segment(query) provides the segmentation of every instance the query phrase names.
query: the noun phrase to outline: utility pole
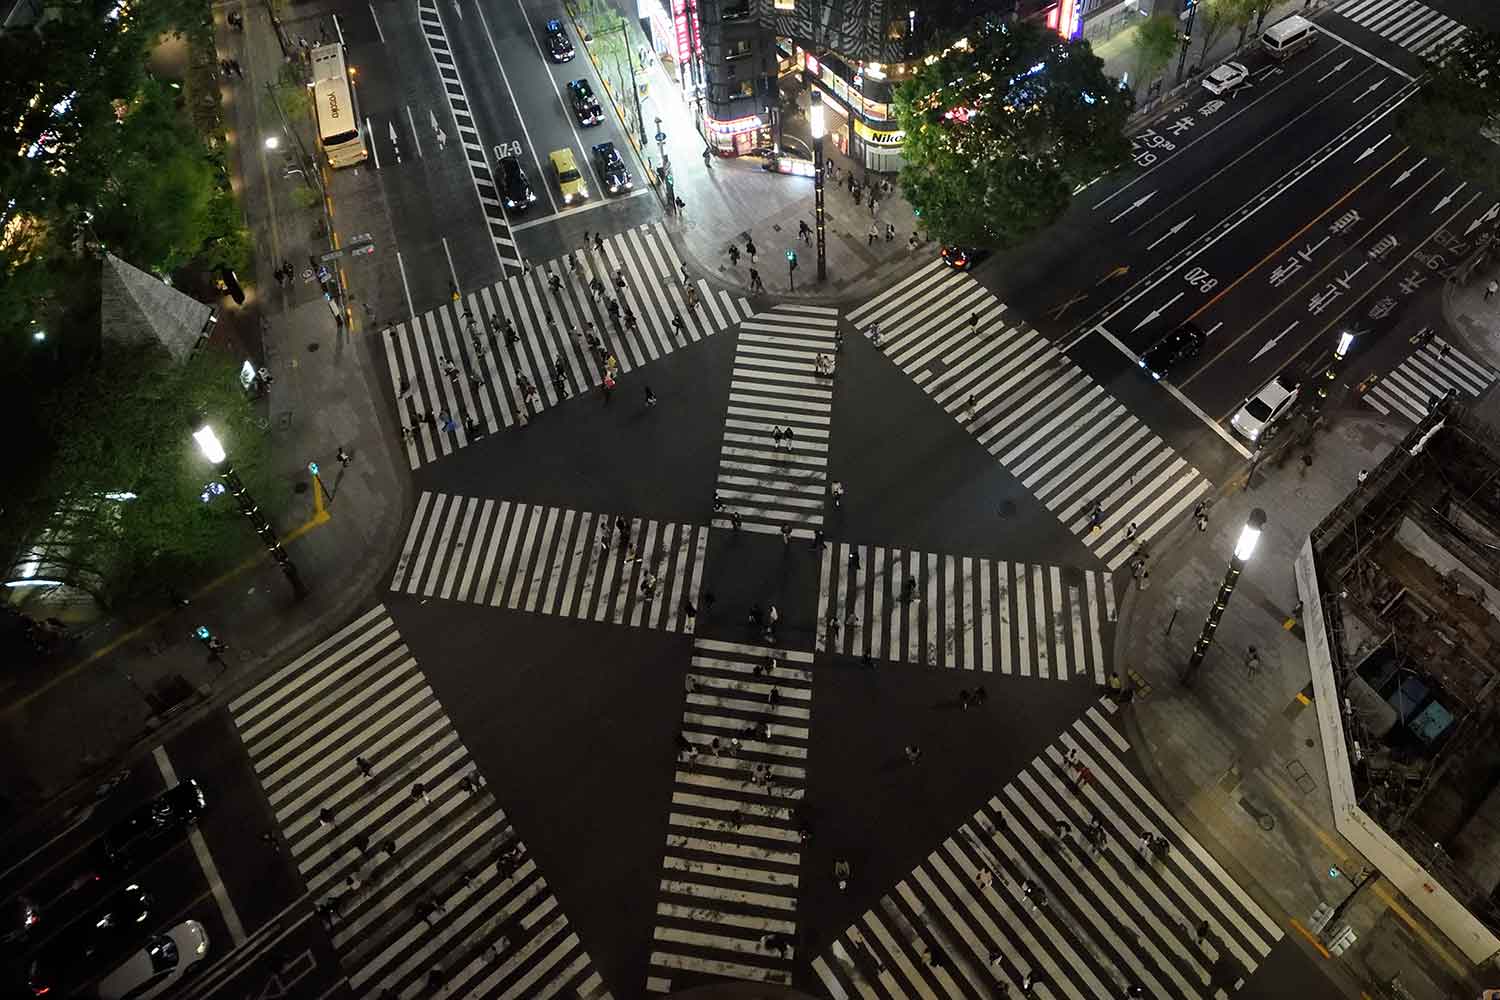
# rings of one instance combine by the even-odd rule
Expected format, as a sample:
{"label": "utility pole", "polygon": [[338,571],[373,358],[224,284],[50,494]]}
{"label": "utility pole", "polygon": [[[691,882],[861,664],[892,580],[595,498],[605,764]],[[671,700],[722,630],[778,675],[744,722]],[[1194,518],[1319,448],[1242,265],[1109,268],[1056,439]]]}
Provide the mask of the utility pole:
{"label": "utility pole", "polygon": [[1230,597],[1245,566],[1252,555],[1267,521],[1267,516],[1263,509],[1255,508],[1250,513],[1232,555],[1227,572],[1195,645],[1182,678],[1183,685],[1190,685],[1203,661]]}
{"label": "utility pole", "polygon": [[810,94],[810,120],[814,150],[814,163],[815,227],[817,262],[817,276],[820,283],[826,280],[826,243],[824,178],[825,166],[824,152],[825,114],[821,90],[814,85]]}

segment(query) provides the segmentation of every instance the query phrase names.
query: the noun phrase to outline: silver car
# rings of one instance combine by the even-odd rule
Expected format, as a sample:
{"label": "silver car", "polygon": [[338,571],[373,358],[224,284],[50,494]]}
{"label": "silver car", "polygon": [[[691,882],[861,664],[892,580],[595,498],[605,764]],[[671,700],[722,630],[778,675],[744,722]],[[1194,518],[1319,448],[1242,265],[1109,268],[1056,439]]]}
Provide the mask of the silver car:
{"label": "silver car", "polygon": [[1286,413],[1298,396],[1300,386],[1288,376],[1283,374],[1276,377],[1268,383],[1255,395],[1247,399],[1231,420],[1231,426],[1241,435],[1251,441],[1257,441],[1265,429]]}
{"label": "silver car", "polygon": [[164,934],[152,937],[142,949],[102,980],[98,987],[98,996],[103,1000],[149,1000],[162,994],[176,984],[194,964],[205,959],[209,944],[204,927],[197,921],[187,919]]}

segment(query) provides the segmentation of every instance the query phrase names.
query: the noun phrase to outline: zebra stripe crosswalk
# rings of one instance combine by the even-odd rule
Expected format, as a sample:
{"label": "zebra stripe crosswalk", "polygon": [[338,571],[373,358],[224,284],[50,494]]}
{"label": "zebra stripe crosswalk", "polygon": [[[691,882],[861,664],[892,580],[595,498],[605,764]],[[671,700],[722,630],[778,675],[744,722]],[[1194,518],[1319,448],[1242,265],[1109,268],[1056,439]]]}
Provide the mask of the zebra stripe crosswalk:
{"label": "zebra stripe crosswalk", "polygon": [[[921,269],[849,314],[852,322],[863,332],[878,324],[885,353],[1050,510],[1113,571],[1125,563],[1137,547],[1177,522],[1211,486],[1207,479],[1036,330],[1004,316],[1007,307],[968,274],[955,272],[939,261]],[[1103,521],[1096,526],[1090,515],[1098,503]]]}
{"label": "zebra stripe crosswalk", "polygon": [[1459,41],[1468,29],[1440,12],[1416,0],[1349,0],[1333,9],[1336,13],[1419,56],[1430,58],[1440,57],[1443,51]]}
{"label": "zebra stripe crosswalk", "polygon": [[[842,934],[812,962],[817,977],[835,1000],[862,997],[992,996],[1016,988],[1030,975],[1034,996],[1047,1000],[1114,1000],[1133,985],[1156,997],[1222,997],[1243,983],[1282,937],[1280,928],[1132,772],[1122,757],[1130,749],[1111,718],[1114,705],[1102,699]],[[1141,849],[1141,839],[1147,833],[1167,840],[1164,854]],[[1097,844],[1089,828],[1097,819]]]}
{"label": "zebra stripe crosswalk", "polygon": [[1376,383],[1360,397],[1366,404],[1384,415],[1396,414],[1416,424],[1428,413],[1428,400],[1443,396],[1452,388],[1462,397],[1479,397],[1500,375],[1440,338],[1435,337],[1410,355],[1396,368]]}
{"label": "zebra stripe crosswalk", "polygon": [[931,666],[1062,680],[1085,675],[1101,685],[1106,681],[1104,628],[1115,620],[1115,597],[1108,575],[1096,572],[843,543],[824,546],[820,570],[818,650]]}
{"label": "zebra stripe crosswalk", "polygon": [[804,305],[783,305],[743,321],[738,332],[716,493],[721,504],[715,517],[726,520],[738,513],[746,530],[779,533],[786,524],[798,529],[822,526],[834,377],[814,373],[818,356],[836,357],[838,310]]}
{"label": "zebra stripe crosswalk", "polygon": [[[352,992],[361,996],[435,996],[429,972],[439,964],[447,976],[446,995],[482,998],[577,996],[607,1000],[610,995],[538,868],[491,794],[465,746],[384,608],[378,606],[229,703],[231,716],[310,895],[334,904],[331,932]],[[413,908],[430,899],[441,909],[424,918]],[[359,760],[373,768],[369,776],[361,776]]]}
{"label": "zebra stripe crosswalk", "polygon": [[[714,291],[701,279],[694,284],[699,304],[690,307],[681,278],[682,265],[661,224],[650,224],[604,238],[604,249],[579,251],[532,268],[389,328],[383,335],[387,365],[402,424],[413,428],[405,447],[413,469],[467,446],[477,437],[526,422],[535,414],[601,383],[606,360],[612,353],[624,373],[732,326],[752,313],[747,299]],[[607,312],[609,299],[617,301],[634,319],[613,321]],[[595,277],[605,286],[602,295],[591,292],[590,283]],[[549,290],[550,275],[563,279],[558,291]],[[592,334],[602,339],[601,349],[587,343]],[[528,404],[524,384],[535,392]]]}
{"label": "zebra stripe crosswalk", "polygon": [[622,515],[600,514],[519,502],[425,492],[420,496],[390,588],[409,595],[454,600],[571,618],[690,633],[694,631],[694,618],[686,613],[685,600],[696,603],[708,540],[708,527],[635,518],[618,527]]}
{"label": "zebra stripe crosswalk", "polygon": [[702,639],[695,640],[682,726],[683,745],[675,773],[647,988],[657,995],[683,988],[699,977],[790,984],[794,961],[802,843],[798,812],[806,788],[811,704],[811,653]]}

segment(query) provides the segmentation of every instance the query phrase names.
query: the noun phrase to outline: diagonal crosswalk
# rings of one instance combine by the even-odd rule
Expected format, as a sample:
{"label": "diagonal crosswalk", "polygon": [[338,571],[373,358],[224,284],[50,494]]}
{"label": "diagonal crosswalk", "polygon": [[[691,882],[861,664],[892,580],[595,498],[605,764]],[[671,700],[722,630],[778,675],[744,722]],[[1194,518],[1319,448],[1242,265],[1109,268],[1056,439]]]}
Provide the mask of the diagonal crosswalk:
{"label": "diagonal crosswalk", "polygon": [[777,533],[787,524],[804,535],[822,524],[834,376],[814,372],[819,355],[836,358],[838,310],[806,305],[783,305],[744,320],[738,332],[716,493],[721,503],[715,517],[730,522],[737,513],[745,530]]}
{"label": "diagonal crosswalk", "polygon": [[[378,606],[229,703],[231,716],[310,895],[330,906],[331,933],[353,994],[361,996],[456,996],[487,998],[609,997],[596,970],[531,856],[488,790],[465,746],[384,608]],[[433,969],[440,969],[447,989],[439,989]]]}
{"label": "diagonal crosswalk", "polygon": [[[1020,990],[1029,975],[1033,996],[1046,1000],[1114,1000],[1136,985],[1149,997],[1224,997],[1246,979],[1283,935],[1280,928],[1130,770],[1123,756],[1130,748],[1115,726],[1113,704],[1102,699],[864,914],[812,962],[827,993],[838,1000],[859,997],[993,996]],[[1163,854],[1141,849],[1141,837],[1148,832],[1170,844]]]}
{"label": "diagonal crosswalk", "polygon": [[662,995],[705,977],[789,984],[794,964],[802,841],[799,807],[806,787],[811,699],[811,653],[700,639],[694,645],[656,914],[647,991]]}
{"label": "diagonal crosswalk", "polygon": [[[479,437],[525,422],[535,414],[601,383],[607,357],[616,357],[621,372],[629,372],[693,342],[726,329],[752,313],[747,299],[712,290],[702,279],[693,284],[699,302],[690,306],[682,277],[682,265],[662,225],[650,224],[604,238],[602,251],[588,248],[545,263],[389,328],[382,337],[401,424],[412,429],[405,443],[412,469],[463,448]],[[552,274],[562,279],[556,292],[549,287]],[[608,312],[611,300],[621,307],[616,318]],[[589,285],[596,278],[604,288],[597,294]],[[600,347],[589,344],[590,336],[600,338]]]}
{"label": "diagonal crosswalk", "polygon": [[1495,371],[1476,361],[1441,338],[1435,337],[1410,355],[1396,368],[1368,389],[1361,398],[1366,404],[1385,415],[1396,414],[1416,424],[1427,415],[1429,400],[1441,397],[1451,389],[1456,390],[1460,397],[1479,397],[1499,376]]}
{"label": "diagonal crosswalk", "polygon": [[1333,9],[1340,15],[1419,56],[1435,59],[1460,39],[1468,30],[1465,26],[1417,0],[1348,0]]}
{"label": "diagonal crosswalk", "polygon": [[1062,680],[1085,675],[1101,685],[1106,682],[1104,629],[1115,621],[1115,597],[1108,575],[1097,572],[882,547],[839,543],[824,546],[819,576],[819,650],[931,666]]}
{"label": "diagonal crosswalk", "polygon": [[[1006,306],[969,275],[936,260],[853,311],[849,318],[863,333],[878,325],[885,353],[1043,503],[1113,571],[1125,563],[1138,547],[1177,522],[1210,487],[1207,479],[1032,327],[1005,317]],[[1097,504],[1103,517],[1096,527],[1091,514]]]}
{"label": "diagonal crosswalk", "polygon": [[705,527],[517,502],[425,492],[420,496],[390,588],[409,595],[460,601],[572,618],[691,633],[695,621],[687,606],[697,602],[709,532]]}

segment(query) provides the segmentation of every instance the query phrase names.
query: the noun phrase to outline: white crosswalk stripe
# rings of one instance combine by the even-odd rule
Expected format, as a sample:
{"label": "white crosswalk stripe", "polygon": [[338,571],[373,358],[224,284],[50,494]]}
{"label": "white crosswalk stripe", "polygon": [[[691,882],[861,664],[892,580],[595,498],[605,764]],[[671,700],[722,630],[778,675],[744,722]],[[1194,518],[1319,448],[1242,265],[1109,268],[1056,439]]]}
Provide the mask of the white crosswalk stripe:
{"label": "white crosswalk stripe", "polygon": [[[230,713],[311,897],[337,902],[331,933],[354,995],[433,996],[428,972],[439,964],[448,977],[444,996],[480,998],[609,997],[595,968],[537,867],[493,797],[451,722],[384,608],[378,606],[231,702]],[[414,907],[434,899],[444,908],[426,923]],[[357,756],[374,768],[370,777],[361,776]]]}
{"label": "white crosswalk stripe", "polygon": [[1365,403],[1385,415],[1396,414],[1417,424],[1428,413],[1428,400],[1443,396],[1450,388],[1457,390],[1459,396],[1476,397],[1482,394],[1500,375],[1439,338],[1435,337],[1405,359],[1399,366],[1373,385],[1362,397]]}
{"label": "white crosswalk stripe", "polygon": [[730,523],[737,513],[745,530],[773,533],[790,524],[802,536],[822,524],[834,377],[816,374],[814,367],[819,355],[835,358],[838,310],[804,305],[783,305],[745,320],[739,327],[716,493],[720,502],[715,518]]}
{"label": "white crosswalk stripe", "polygon": [[1362,26],[1417,55],[1435,59],[1460,39],[1469,29],[1418,0],[1348,0],[1334,9],[1337,14]]}
{"label": "white crosswalk stripe", "polygon": [[701,639],[695,640],[682,726],[683,740],[674,781],[647,988],[653,994],[683,989],[700,977],[790,984],[794,961],[802,843],[799,809],[806,788],[812,684],[812,653]]}
{"label": "white crosswalk stripe", "polygon": [[[682,265],[661,224],[651,224],[604,238],[604,249],[573,252],[576,271],[565,256],[472,293],[390,328],[381,334],[401,422],[414,430],[405,446],[412,469],[469,445],[475,438],[523,423],[539,412],[602,382],[607,356],[615,357],[625,373],[731,326],[752,314],[748,299],[713,290],[701,279],[694,284],[699,304],[690,308],[682,281]],[[608,315],[610,299],[622,306],[618,322]],[[529,405],[525,402],[522,378],[535,390]],[[591,291],[590,283],[595,277],[605,286],[601,295]],[[563,280],[556,293],[548,287],[553,273]],[[595,348],[587,340],[599,336],[603,347]]]}
{"label": "white crosswalk stripe", "polygon": [[[865,334],[878,323],[885,353],[1114,571],[1130,559],[1136,547],[1176,523],[1210,487],[1207,479],[1034,329],[1005,317],[1006,306],[968,274],[956,272],[937,260],[850,313],[850,320]],[[1102,515],[1096,528],[1091,514],[1097,503]]]}
{"label": "white crosswalk stripe", "polygon": [[695,619],[687,611],[685,600],[696,605],[709,533],[705,527],[500,500],[427,492],[420,496],[390,588],[404,594],[475,603],[573,618],[692,633]]}
{"label": "white crosswalk stripe", "polygon": [[[1116,707],[1103,699],[974,815],[813,961],[813,969],[832,997],[991,997],[1033,976],[1034,995],[1042,1000],[1115,1000],[1134,984],[1153,997],[1225,997],[1244,982],[1283,934],[1278,926],[1131,771],[1122,756],[1130,748],[1109,717]],[[1139,848],[1143,833],[1165,838],[1170,845],[1162,856]],[[1093,846],[1088,831],[1097,818],[1102,849]]]}
{"label": "white crosswalk stripe", "polygon": [[1111,646],[1103,631],[1115,621],[1114,593],[1106,573],[842,543],[824,546],[820,572],[817,650],[932,666],[1061,680],[1086,675],[1098,684],[1106,683],[1105,650]]}

